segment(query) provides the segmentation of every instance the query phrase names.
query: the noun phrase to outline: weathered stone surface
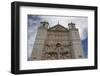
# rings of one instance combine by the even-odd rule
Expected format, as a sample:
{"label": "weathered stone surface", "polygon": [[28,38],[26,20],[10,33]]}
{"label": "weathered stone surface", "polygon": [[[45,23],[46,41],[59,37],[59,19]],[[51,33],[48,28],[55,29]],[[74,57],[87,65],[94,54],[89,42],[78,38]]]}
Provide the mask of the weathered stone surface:
{"label": "weathered stone surface", "polygon": [[75,26],[76,25],[72,25],[72,26],[70,25],[74,23],[70,23],[69,25],[69,28],[66,28],[59,24],[55,25],[54,27],[48,28],[49,24],[48,22],[41,22],[41,26],[39,27],[35,41],[32,52],[32,60],[47,60],[62,59],[71,59],[84,58],[84,55],[81,42],[78,30]]}

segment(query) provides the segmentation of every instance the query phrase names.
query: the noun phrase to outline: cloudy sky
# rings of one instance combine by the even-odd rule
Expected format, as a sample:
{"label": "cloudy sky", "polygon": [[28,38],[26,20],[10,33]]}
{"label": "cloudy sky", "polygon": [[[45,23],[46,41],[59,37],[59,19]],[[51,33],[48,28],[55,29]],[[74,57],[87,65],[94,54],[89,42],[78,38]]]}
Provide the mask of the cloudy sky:
{"label": "cloudy sky", "polygon": [[32,50],[35,39],[38,27],[39,27],[41,21],[45,21],[49,22],[49,27],[51,27],[57,24],[58,24],[58,22],[59,20],[59,24],[60,24],[65,27],[68,28],[68,23],[72,22],[76,24],[76,28],[80,29],[79,30],[80,37],[82,42],[82,46],[85,54],[85,57],[87,57],[88,52],[87,48],[88,50],[88,18],[86,17],[82,17],[76,16],[78,17],[66,16],[49,16],[35,15],[29,15],[27,16],[28,22],[28,31],[27,29],[28,33],[28,36],[27,34],[28,38],[27,37],[28,41],[28,45],[27,43],[28,48],[28,52],[27,50],[28,56],[28,58],[29,60],[32,52]]}

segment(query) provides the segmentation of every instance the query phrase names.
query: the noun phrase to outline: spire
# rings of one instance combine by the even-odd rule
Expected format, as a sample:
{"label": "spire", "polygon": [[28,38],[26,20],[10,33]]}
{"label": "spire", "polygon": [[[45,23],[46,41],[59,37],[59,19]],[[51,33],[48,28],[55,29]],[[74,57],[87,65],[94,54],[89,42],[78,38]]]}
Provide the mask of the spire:
{"label": "spire", "polygon": [[59,20],[58,21],[57,25],[60,25]]}
{"label": "spire", "polygon": [[59,21],[58,19],[58,23],[59,25]]}

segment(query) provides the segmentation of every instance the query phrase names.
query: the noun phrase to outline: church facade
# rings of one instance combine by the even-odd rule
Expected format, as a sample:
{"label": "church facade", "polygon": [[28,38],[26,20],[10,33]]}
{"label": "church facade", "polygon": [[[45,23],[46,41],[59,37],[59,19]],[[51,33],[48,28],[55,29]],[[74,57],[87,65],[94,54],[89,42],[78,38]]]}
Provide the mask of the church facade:
{"label": "church facade", "polygon": [[32,51],[31,60],[50,60],[65,59],[75,59],[84,58],[84,54],[81,41],[80,38],[78,28],[75,27],[75,23],[72,23],[72,22],[68,24],[68,28],[66,28],[60,24],[59,23],[56,25],[52,27],[49,27],[49,23],[44,21],[45,22],[40,22],[40,25],[38,29],[36,37]]}

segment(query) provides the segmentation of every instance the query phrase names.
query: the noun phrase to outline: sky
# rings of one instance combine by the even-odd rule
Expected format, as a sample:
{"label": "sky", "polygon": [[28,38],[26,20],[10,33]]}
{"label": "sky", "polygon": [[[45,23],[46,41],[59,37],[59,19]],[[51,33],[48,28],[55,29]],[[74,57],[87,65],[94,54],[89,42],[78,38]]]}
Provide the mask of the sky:
{"label": "sky", "polygon": [[87,17],[75,16],[56,16],[42,15],[29,15],[27,16],[28,24],[28,31],[27,29],[28,33],[27,37],[28,35],[27,41],[28,39],[27,43],[28,41],[27,48],[28,46],[27,51],[28,59],[30,59],[32,51],[32,50],[34,43],[37,31],[39,26],[40,26],[40,22],[43,21],[47,21],[49,23],[49,27],[51,27],[59,23],[60,24],[65,27],[68,28],[68,23],[72,22],[76,24],[76,28],[80,29],[79,30],[80,37],[82,44],[82,45],[84,52],[85,57],[87,57],[88,53],[88,49],[87,51],[88,47],[88,18]]}

